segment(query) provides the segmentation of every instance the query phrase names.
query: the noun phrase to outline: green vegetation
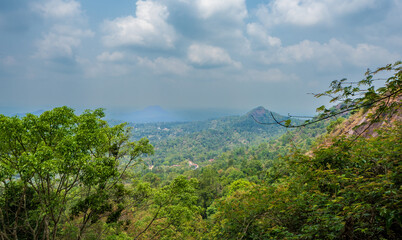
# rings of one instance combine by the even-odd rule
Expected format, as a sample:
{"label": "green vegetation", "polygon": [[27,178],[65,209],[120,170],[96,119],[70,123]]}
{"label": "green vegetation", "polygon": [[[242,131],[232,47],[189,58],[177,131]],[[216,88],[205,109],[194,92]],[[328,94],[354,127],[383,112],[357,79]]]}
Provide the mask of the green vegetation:
{"label": "green vegetation", "polygon": [[[373,71],[356,87],[343,86],[345,80],[333,82],[328,93],[336,101],[343,101],[331,109],[320,108],[325,114],[305,123],[273,115],[282,125],[296,129],[277,128],[266,109],[258,108],[246,115],[193,123],[166,123],[135,125],[135,131],[123,124],[111,127],[103,119],[103,110],[87,111],[77,117],[72,109],[64,107],[45,112],[39,117],[29,114],[23,118],[0,116],[0,239],[91,239],[106,240],[152,239],[399,239],[402,231],[402,165],[402,128],[400,107],[402,70],[400,62],[378,70],[394,72],[385,82],[385,86],[376,90],[372,85]],[[350,134],[338,134],[347,128]],[[254,122],[253,117],[259,122],[270,123],[265,125]],[[331,121],[328,116],[340,117]],[[355,111],[350,115],[344,115],[349,111]],[[193,160],[196,164],[188,165]]]}
{"label": "green vegetation", "polygon": [[[177,165],[187,165],[189,161],[201,164],[217,157],[222,153],[241,147],[256,145],[277,137],[285,133],[285,129],[277,125],[263,126],[255,122],[251,116],[254,115],[261,121],[272,121],[268,111],[262,107],[259,107],[242,116],[238,116],[226,117],[204,121],[181,123],[159,123],[137,124],[133,125],[134,129],[134,134],[133,138],[136,140],[146,137],[155,148],[155,154],[146,159],[148,165],[152,165],[156,168]],[[275,114],[277,118],[282,120],[286,117]]]}
{"label": "green vegetation", "polygon": [[321,148],[315,151],[312,157],[296,152],[284,158],[281,163],[270,168],[263,183],[245,186],[236,191],[221,198],[214,203],[213,207],[218,210],[211,218],[213,229],[210,234],[212,239],[342,239],[398,239],[401,231],[401,172],[402,168],[400,162],[402,150],[401,124],[393,128],[382,131],[378,137],[369,139],[359,139],[350,147],[351,139],[338,138],[334,144],[327,148]]}
{"label": "green vegetation", "polygon": [[[1,183],[0,196],[0,233],[3,238],[22,239],[57,239],[65,226],[75,227],[77,239],[81,239],[87,228],[105,216],[114,216],[113,204],[119,202],[119,195],[121,191],[119,183],[126,169],[136,163],[142,154],[153,152],[153,148],[146,139],[136,142],[129,141],[130,130],[125,128],[125,124],[109,127],[106,122],[100,119],[104,115],[102,110],[88,111],[79,116],[75,115],[72,109],[61,107],[44,113],[39,117],[29,114],[23,118],[0,116],[0,179]],[[70,217],[77,217],[72,221],[68,221]]]}

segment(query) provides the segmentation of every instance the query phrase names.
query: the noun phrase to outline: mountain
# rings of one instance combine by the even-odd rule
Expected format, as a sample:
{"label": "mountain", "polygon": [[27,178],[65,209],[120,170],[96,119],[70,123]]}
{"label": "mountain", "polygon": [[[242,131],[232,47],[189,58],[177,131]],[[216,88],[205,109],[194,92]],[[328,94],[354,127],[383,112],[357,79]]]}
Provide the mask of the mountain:
{"label": "mountain", "polygon": [[[173,131],[175,136],[180,136],[209,130],[222,131],[233,131],[239,133],[271,133],[279,130],[283,130],[283,128],[276,124],[271,115],[269,110],[262,107],[258,107],[241,116],[229,116],[206,120],[201,121],[181,122],[167,122],[145,123],[141,123],[135,122],[131,124],[135,129],[134,133],[136,138],[147,137],[151,139],[156,138],[163,138],[167,136],[167,134],[162,134],[168,130],[171,136]],[[277,120],[281,121],[288,118],[275,113],[273,114]],[[260,124],[255,121],[252,116],[258,121],[262,123],[269,123],[269,125]]]}
{"label": "mountain", "polygon": [[150,106],[144,109],[136,111],[131,111],[131,112],[124,110],[109,109],[107,112],[107,117],[109,122],[119,123],[123,122],[144,123],[171,122],[185,122],[202,121],[222,117],[235,115],[240,114],[239,110],[233,109],[194,109],[166,110],[161,107],[156,105],[157,106]]}
{"label": "mountain", "polygon": [[[39,116],[46,111],[42,109],[38,110],[37,110],[33,112],[28,112],[34,115]],[[27,113],[15,113],[17,114],[13,114],[19,117],[23,117],[27,115],[25,114],[29,114]],[[11,116],[13,116],[12,114]]]}
{"label": "mountain", "polygon": [[113,118],[128,122],[142,123],[163,122],[169,122],[180,121],[181,119],[173,113],[166,110],[159,106],[150,106],[142,110],[132,112],[124,113],[114,114]]}
{"label": "mountain", "polygon": [[150,106],[140,111],[134,112],[131,116],[134,122],[168,122],[179,121],[180,119],[173,113],[166,110],[159,106]]}

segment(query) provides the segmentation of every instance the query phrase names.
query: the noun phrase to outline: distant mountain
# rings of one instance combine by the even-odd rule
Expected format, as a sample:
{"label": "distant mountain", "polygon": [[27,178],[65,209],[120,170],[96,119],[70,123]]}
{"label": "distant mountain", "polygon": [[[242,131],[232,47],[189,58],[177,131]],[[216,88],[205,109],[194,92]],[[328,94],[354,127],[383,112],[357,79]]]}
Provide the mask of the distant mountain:
{"label": "distant mountain", "polygon": [[170,110],[166,110],[161,107],[156,105],[157,106],[150,106],[142,110],[128,112],[126,111],[115,111],[111,110],[107,112],[106,116],[107,116],[109,122],[123,122],[142,123],[173,122],[185,122],[200,121],[238,114],[240,113],[239,110],[221,109],[190,109]]}
{"label": "distant mountain", "polygon": [[[279,130],[283,130],[283,128],[276,124],[271,115],[270,111],[260,106],[241,116],[229,116],[200,121],[182,122],[165,122],[143,123],[135,122],[130,125],[135,126],[135,136],[139,138],[144,137],[152,138],[155,137],[162,138],[167,134],[160,134],[159,129],[170,129],[170,132],[175,131],[175,135],[178,136],[210,130],[223,131],[234,131],[238,133],[253,132],[259,132],[271,133]],[[275,113],[272,113],[278,121],[281,121],[288,118]],[[255,121],[252,116],[258,121],[262,123],[271,123],[268,125],[260,124]]]}
{"label": "distant mountain", "polygon": [[[236,122],[233,127],[237,130],[242,131],[247,131],[251,132],[256,131],[271,131],[278,128],[282,129],[282,127],[279,127],[274,120],[271,115],[271,111],[268,110],[261,106],[255,108],[239,118]],[[272,113],[277,121],[281,121],[289,118],[273,112]]]}
{"label": "distant mountain", "polygon": [[[246,114],[246,116],[247,118],[252,116],[257,120],[261,122],[268,122],[266,121],[274,122],[270,113],[270,111],[261,106],[255,108]],[[280,115],[273,113],[275,117],[275,115],[280,117]]]}
{"label": "distant mountain", "polygon": [[150,106],[142,110],[131,112],[125,112],[116,114],[111,114],[113,119],[126,122],[143,123],[166,122],[171,122],[180,121],[181,119],[173,113],[166,110],[159,106]]}
{"label": "distant mountain", "polygon": [[[28,112],[34,115],[39,116],[46,111],[42,109],[38,110],[37,110],[33,112]],[[15,116],[22,117],[27,116],[25,115],[29,113],[17,113],[10,116]]]}

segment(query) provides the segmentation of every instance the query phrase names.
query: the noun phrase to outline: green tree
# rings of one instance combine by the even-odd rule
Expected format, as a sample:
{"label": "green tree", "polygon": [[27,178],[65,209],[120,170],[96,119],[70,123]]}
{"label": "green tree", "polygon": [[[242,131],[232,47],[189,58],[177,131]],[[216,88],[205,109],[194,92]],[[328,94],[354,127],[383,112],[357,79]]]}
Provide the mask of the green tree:
{"label": "green tree", "polygon": [[[402,150],[402,126],[400,119],[402,63],[398,62],[373,72],[369,71],[366,79],[359,82],[360,86],[369,85],[367,89],[344,86],[345,80],[332,82],[332,89],[325,93],[331,95],[334,101],[344,99],[343,105],[336,113],[323,107],[324,115],[317,119],[300,126],[278,123],[288,127],[299,127],[322,121],[343,112],[359,110],[367,114],[362,122],[366,127],[378,122],[385,122],[381,128],[377,126],[378,135],[361,138],[354,136],[328,136],[330,144],[325,144],[306,154],[297,149],[278,160],[274,160],[268,172],[265,182],[240,188],[214,202],[214,213],[211,217],[212,222],[208,236],[212,239],[399,239],[402,228],[402,209],[401,205],[402,187],[401,156]],[[372,87],[373,75],[380,71],[393,71],[394,75],[386,79],[385,86],[376,90]],[[336,128],[335,124],[328,129]]]}
{"label": "green tree", "polygon": [[338,138],[331,146],[318,148],[310,157],[297,152],[289,155],[282,159],[281,163],[271,169],[266,184],[262,183],[248,186],[242,181],[237,181],[230,185],[230,194],[215,201],[213,205],[215,211],[211,217],[212,221],[208,236],[212,239],[399,239],[398,233],[402,231],[402,222],[400,217],[402,213],[401,201],[402,191],[401,185],[402,167],[400,162],[402,149],[402,125],[398,124],[392,128],[382,130],[377,137],[368,139]]}
{"label": "green tree", "polygon": [[[374,71],[368,69],[363,80],[356,82],[348,82],[347,79],[335,80],[331,82],[330,89],[322,93],[314,94],[317,98],[325,96],[330,98],[330,103],[338,103],[337,107],[326,108],[324,104],[316,110],[322,113],[318,116],[301,124],[293,124],[290,118],[284,122],[277,119],[271,111],[271,115],[276,124],[289,128],[297,128],[307,126],[340,115],[361,110],[365,113],[369,111],[367,115],[367,121],[362,122],[362,125],[368,125],[362,133],[372,125],[377,122],[384,121],[391,116],[398,113],[402,105],[400,99],[402,92],[402,61],[398,61],[393,64],[389,64]],[[377,75],[386,74],[389,72],[393,73],[387,78],[373,78]],[[377,88],[376,81],[382,81],[386,83]],[[261,123],[268,125],[275,123]]]}
{"label": "green tree", "polygon": [[[89,225],[97,221],[101,217],[101,213],[111,210],[108,206],[109,190],[117,193],[116,187],[126,170],[130,167],[139,162],[141,155],[153,153],[153,148],[145,138],[137,142],[130,141],[130,129],[124,124],[111,127],[102,119],[104,112],[100,109],[92,111],[87,110],[82,115],[75,115],[73,110],[67,107],[61,107],[45,112],[39,116],[28,114],[24,118],[0,116],[0,195],[1,203],[0,220],[4,222],[0,228],[0,235],[5,239],[19,239],[21,234],[29,234],[29,239],[57,239],[60,232],[60,226],[69,220],[68,215],[75,215],[80,217],[77,238],[80,239]],[[15,209],[14,218],[7,217],[7,205],[4,209],[10,191],[16,194],[13,208]],[[32,203],[38,204],[33,208]]]}
{"label": "green tree", "polygon": [[222,186],[220,182],[218,172],[213,167],[209,166],[203,168],[202,171],[198,177],[199,183],[198,196],[199,194],[199,204],[202,208],[203,209],[202,214],[203,218],[207,218],[207,214],[206,210],[221,193],[222,191]]}
{"label": "green tree", "polygon": [[[200,229],[191,224],[201,220],[200,209],[197,205],[198,195],[197,197],[196,190],[198,186],[198,181],[192,177],[189,181],[185,176],[179,176],[173,180],[170,184],[154,191],[153,195],[147,203],[149,207],[147,212],[148,216],[142,221],[143,225],[142,230],[135,235],[134,239],[194,239]],[[148,184],[148,188],[147,192],[151,192]]]}

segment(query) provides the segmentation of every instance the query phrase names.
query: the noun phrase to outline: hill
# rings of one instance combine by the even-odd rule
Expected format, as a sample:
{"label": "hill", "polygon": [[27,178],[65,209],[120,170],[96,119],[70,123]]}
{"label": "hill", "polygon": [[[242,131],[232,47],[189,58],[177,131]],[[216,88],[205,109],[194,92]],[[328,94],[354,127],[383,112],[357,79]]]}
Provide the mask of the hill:
{"label": "hill", "polygon": [[[262,125],[253,120],[252,115],[259,121],[269,123],[274,122],[268,110],[262,107],[258,107],[241,116],[232,116],[213,119],[204,121],[164,123],[130,124],[134,127],[133,136],[134,140],[138,140],[144,137],[148,138],[155,147],[155,155],[147,159],[149,166],[155,166],[166,165],[170,166],[191,161],[198,163],[213,159],[223,152],[228,151],[241,146],[250,145],[256,145],[263,142],[278,137],[287,130],[275,124],[269,125]],[[275,117],[280,120],[285,120],[287,117],[274,113]]]}

